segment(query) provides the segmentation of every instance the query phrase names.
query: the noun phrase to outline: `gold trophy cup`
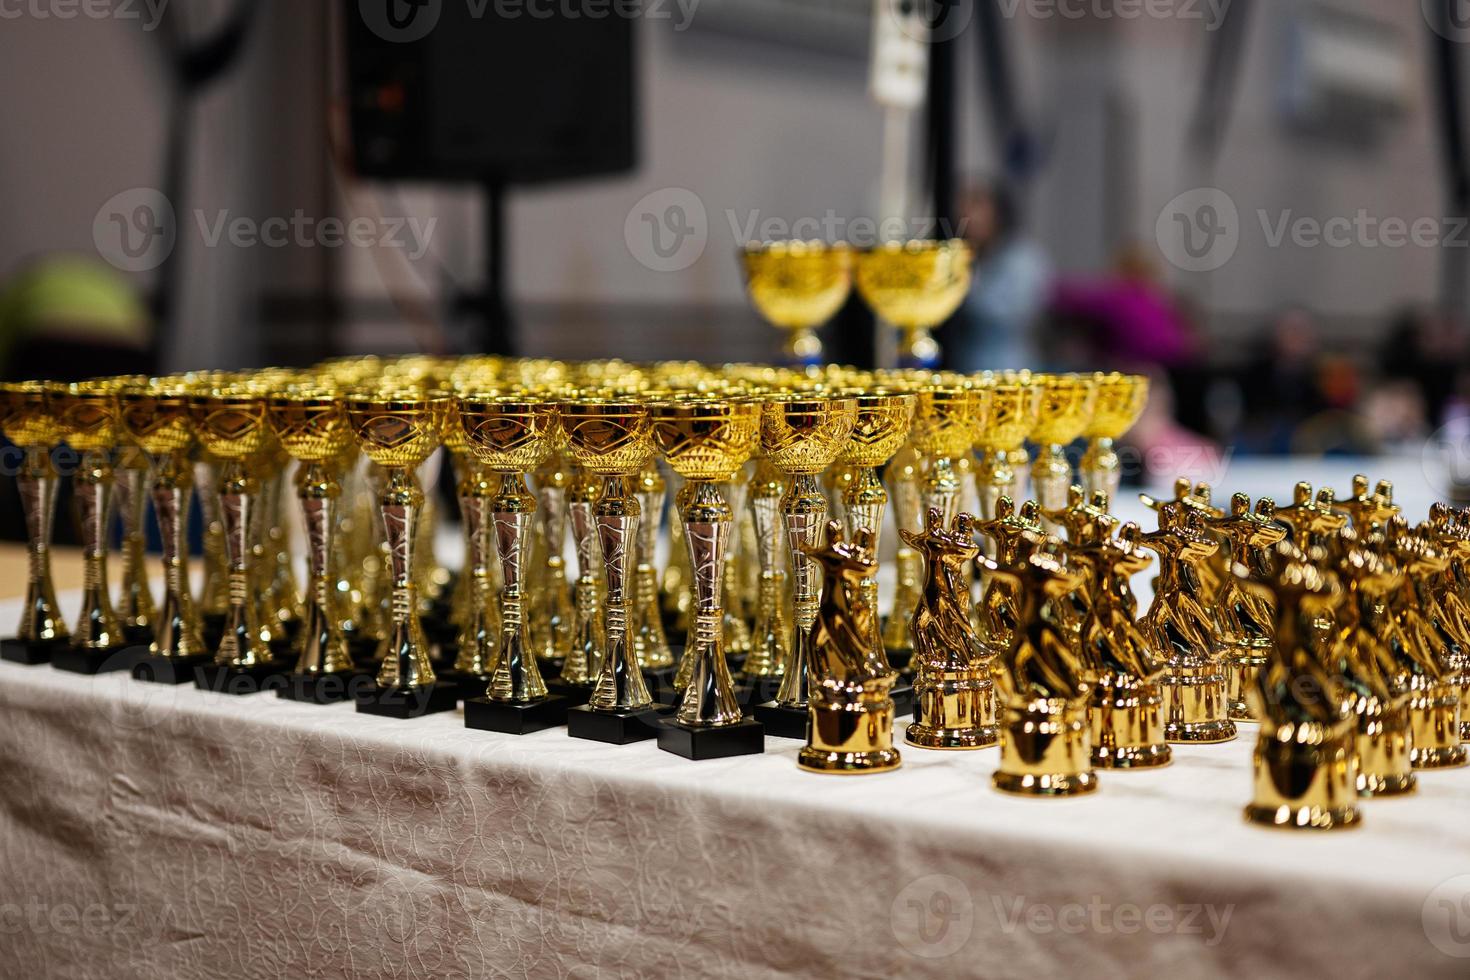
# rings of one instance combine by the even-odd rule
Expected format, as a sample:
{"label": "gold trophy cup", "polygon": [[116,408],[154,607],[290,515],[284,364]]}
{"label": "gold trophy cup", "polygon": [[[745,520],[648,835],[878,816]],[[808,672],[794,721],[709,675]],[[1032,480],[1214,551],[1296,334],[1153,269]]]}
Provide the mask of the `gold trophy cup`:
{"label": "gold trophy cup", "polygon": [[911,368],[932,368],[938,364],[940,349],[928,330],[941,324],[955,312],[969,290],[973,257],[969,245],[960,239],[889,242],[858,253],[854,278],[859,292],[876,315],[900,329],[899,366]]}
{"label": "gold trophy cup", "polygon": [[45,383],[31,381],[7,383],[0,387],[0,429],[22,451],[23,459],[16,479],[25,517],[28,539],[28,575],[24,606],[16,635],[0,640],[0,659],[25,664],[49,663],[53,652],[70,644],[70,634],[59,609],[52,580],[50,545],[55,514],[56,472],[50,454],[62,437],[61,429],[47,403]]}
{"label": "gold trophy cup", "polygon": [[817,241],[779,241],[747,244],[741,253],[749,295],[753,304],[772,325],[789,332],[783,349],[788,359],[797,365],[816,365],[822,362],[822,344],[815,331],[842,307],[851,290],[851,250],[843,243],[829,244]]}
{"label": "gold trophy cup", "polygon": [[1089,498],[1095,491],[1106,491],[1111,499],[1116,499],[1121,477],[1121,463],[1113,442],[1128,432],[1142,414],[1147,403],[1149,386],[1146,376],[1099,372],[1096,376],[1097,388],[1095,408],[1090,422],[1082,434],[1089,441],[1080,463],[1082,483]]}

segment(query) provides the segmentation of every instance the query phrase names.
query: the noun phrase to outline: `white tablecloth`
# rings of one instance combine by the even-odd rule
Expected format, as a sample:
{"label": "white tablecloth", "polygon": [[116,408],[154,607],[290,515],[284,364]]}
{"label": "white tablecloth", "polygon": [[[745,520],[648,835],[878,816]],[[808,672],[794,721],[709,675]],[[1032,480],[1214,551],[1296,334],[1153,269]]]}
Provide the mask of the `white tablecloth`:
{"label": "white tablecloth", "polygon": [[[646,743],[618,747],[569,739],[561,728],[519,738],[466,730],[458,712],[402,722],[258,695],[240,698],[136,682],[124,676],[84,677],[0,663],[0,977],[535,977],[656,976],[1313,977],[1470,976],[1470,769],[1424,775],[1416,798],[1365,802],[1361,828],[1322,836],[1247,827],[1252,729],[1234,744],[1176,748],[1176,764],[1162,771],[1103,774],[1095,797],[1062,801],[1012,799],[989,788],[997,751],[937,752],[905,747],[902,770],[873,777],[822,777],[796,769],[797,742],[769,738],[765,755],[692,764]],[[0,603],[0,623],[13,623],[19,603]]]}

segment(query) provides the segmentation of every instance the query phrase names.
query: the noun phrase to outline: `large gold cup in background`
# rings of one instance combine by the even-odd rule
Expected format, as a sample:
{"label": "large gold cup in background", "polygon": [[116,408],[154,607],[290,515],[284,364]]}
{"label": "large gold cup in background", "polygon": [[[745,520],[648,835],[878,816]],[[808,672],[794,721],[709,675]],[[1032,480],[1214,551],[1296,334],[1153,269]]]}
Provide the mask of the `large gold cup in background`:
{"label": "large gold cup in background", "polygon": [[789,334],[783,350],[792,363],[814,365],[822,362],[822,344],[815,331],[841,308],[851,290],[851,249],[843,243],[829,244],[817,241],[778,241],[763,243],[751,242],[742,249],[741,256],[751,302],[767,321]]}
{"label": "large gold cup in background", "polygon": [[1082,435],[1089,441],[1079,466],[1083,486],[1089,497],[1096,491],[1105,491],[1115,500],[1121,479],[1121,463],[1113,442],[1128,432],[1138,420],[1147,405],[1149,382],[1146,376],[1098,372],[1095,376],[1097,384],[1097,394],[1092,417]]}
{"label": "large gold cup in background", "polygon": [[47,402],[45,383],[32,381],[0,384],[0,429],[24,453],[16,480],[24,514],[28,540],[28,573],[25,602],[16,635],[0,640],[0,659],[27,664],[48,663],[54,650],[70,644],[70,634],[59,608],[52,579],[50,546],[54,521],[56,490],[56,472],[50,454],[61,438],[61,430]]}
{"label": "large gold cup in background", "polygon": [[811,627],[816,617],[819,594],[813,578],[814,564],[808,555],[826,521],[828,504],[816,478],[831,464],[846,445],[857,419],[857,404],[854,398],[814,392],[790,392],[767,397],[763,404],[760,435],[762,449],[767,459],[790,479],[782,504],[793,577],[792,602],[796,634],[776,699],[756,708],[756,717],[770,734],[793,738],[804,738],[810,697]]}
{"label": "large gold cup in background", "polygon": [[621,744],[657,736],[653,700],[633,649],[633,602],[631,574],[640,521],[647,518],[630,482],[653,457],[652,421],[647,404],[634,398],[612,394],[574,398],[560,406],[569,451],[575,462],[602,480],[602,493],[593,507],[593,519],[603,559],[606,594],[603,609],[606,649],[589,702],[567,713],[568,732],[571,736]]}
{"label": "large gold cup in background", "polygon": [[759,722],[745,720],[733,688],[725,656],[722,589],[729,536],[736,516],[720,492],[719,484],[730,481],[754,451],[759,440],[760,404],[753,401],[701,397],[653,404],[653,439],[673,470],[686,480],[681,516],[693,577],[693,615],[678,680],[683,693],[672,724],[659,732],[659,748],[696,760],[763,752],[763,729]]}
{"label": "large gold cup in background", "polygon": [[386,471],[386,482],[378,501],[387,542],[391,591],[391,623],[375,685],[357,693],[357,711],[402,718],[453,709],[458,700],[456,686],[437,683],[419,613],[418,592],[414,551],[425,500],[415,471],[440,446],[442,430],[447,423],[450,398],[421,388],[405,386],[363,389],[347,394],[345,405],[350,425],[361,451]]}
{"label": "large gold cup in background", "polygon": [[864,300],[879,317],[899,328],[901,334],[899,351],[900,367],[931,368],[938,364],[940,351],[929,330],[942,323],[955,312],[969,289],[973,257],[970,247],[961,239],[919,240],[885,243],[858,253],[855,276],[857,287]]}
{"label": "large gold cup in background", "polygon": [[300,465],[297,472],[297,494],[306,532],[308,576],[304,618],[295,642],[295,666],[290,685],[278,690],[279,696],[325,704],[353,697],[346,682],[355,672],[337,603],[336,578],[332,565],[341,486],[341,462],[355,443],[347,415],[336,389],[309,378],[269,397],[268,416],[280,445]]}
{"label": "large gold cup in background", "polygon": [[469,448],[482,465],[499,476],[499,485],[489,503],[496,549],[501,568],[500,615],[501,630],[495,667],[485,696],[465,701],[466,727],[521,735],[563,723],[567,704],[566,698],[550,695],[532,647],[524,585],[528,569],[528,549],[537,503],[523,477],[555,448],[560,436],[557,406],[545,398],[525,393],[470,393],[459,398],[458,421],[467,435]]}
{"label": "large gold cup in background", "polygon": [[261,481],[259,475],[264,460],[275,450],[275,441],[266,414],[266,387],[257,379],[219,380],[190,395],[189,406],[196,433],[203,447],[221,463],[216,488],[227,556],[229,605],[213,664],[200,668],[196,675],[199,685],[227,693],[250,694],[264,686],[279,687],[289,666],[271,649],[262,619],[262,597],[259,592],[254,542],[260,529]]}
{"label": "large gold cup in background", "polygon": [[[1036,424],[1030,436],[1038,445],[1038,453],[1032,467],[1033,495],[1043,512],[1063,510],[1068,504],[1068,490],[1073,482],[1072,466],[1065,454],[1065,447],[1084,433],[1091,422],[1097,398],[1097,380],[1091,375],[1040,375],[1041,393]],[[1053,531],[1057,529],[1056,523],[1048,521],[1046,526]]]}
{"label": "large gold cup in background", "polygon": [[54,652],[51,663],[60,669],[87,674],[116,670],[128,670],[147,647],[130,646],[111,602],[108,579],[109,536],[114,478],[112,455],[119,440],[117,385],[114,379],[102,379],[53,387],[47,391],[48,403],[65,439],[81,456],[75,480],[75,493],[82,540],[84,571],[82,605],[69,649]]}
{"label": "large gold cup in background", "polygon": [[194,681],[195,669],[213,659],[205,645],[187,573],[187,522],[193,487],[193,470],[188,456],[196,440],[188,403],[190,388],[183,378],[166,378],[124,388],[121,393],[121,423],[148,458],[151,472],[151,495],[160,532],[164,586],[162,601],[154,621],[153,637],[148,654],[133,667],[134,676],[149,681],[179,684]]}

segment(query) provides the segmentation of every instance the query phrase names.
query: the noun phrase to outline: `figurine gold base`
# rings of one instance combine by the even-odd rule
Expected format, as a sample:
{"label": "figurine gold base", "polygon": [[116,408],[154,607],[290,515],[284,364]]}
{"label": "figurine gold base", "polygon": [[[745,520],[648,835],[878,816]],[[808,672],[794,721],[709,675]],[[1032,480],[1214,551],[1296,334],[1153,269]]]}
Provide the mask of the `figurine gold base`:
{"label": "figurine gold base", "polygon": [[1090,732],[1083,709],[1061,698],[1037,699],[1007,706],[1001,734],[1001,768],[991,776],[996,790],[1017,795],[1055,797],[1084,795],[1097,790],[1097,777],[1091,766]]}
{"label": "figurine gold base", "polygon": [[1231,648],[1226,653],[1227,693],[1227,715],[1233,721],[1255,722],[1260,721],[1253,714],[1244,693],[1254,687],[1261,667],[1267,662],[1270,646],[1245,645]]}
{"label": "figurine gold base", "polygon": [[1460,703],[1457,692],[1446,682],[1416,674],[1411,677],[1408,709],[1411,732],[1410,766],[1417,770],[1452,768],[1463,766],[1470,762],[1470,751],[1461,741]]}
{"label": "figurine gold base", "polygon": [[891,745],[895,710],[891,701],[816,701],[816,693],[809,707],[809,742],[799,753],[797,766],[808,771],[838,774],[863,774],[889,771],[901,767],[901,753]]}
{"label": "figurine gold base", "polygon": [[999,739],[993,682],[989,675],[989,661],[975,669],[933,672],[921,665],[914,682],[914,721],[906,728],[905,739],[909,743],[923,748],[965,750],[994,746]]}
{"label": "figurine gold base", "polygon": [[1172,751],[1166,742],[1162,712],[1163,698],[1156,683],[1141,683],[1134,679],[1109,674],[1102,677],[1093,689],[1089,713],[1093,764],[1101,768],[1118,769],[1156,768],[1168,765],[1172,760]]}
{"label": "figurine gold base", "polygon": [[1245,808],[1246,819],[1252,823],[1295,830],[1327,830],[1354,826],[1361,819],[1356,805],[1358,765],[1354,750],[1355,724],[1347,719],[1329,726],[1309,721],[1262,728],[1254,752],[1254,801]]}
{"label": "figurine gold base", "polygon": [[1356,719],[1355,748],[1359,758],[1356,786],[1360,797],[1376,797],[1402,795],[1414,792],[1418,783],[1411,765],[1409,721],[1407,705],[1387,709],[1377,697],[1354,697],[1349,705]]}
{"label": "figurine gold base", "polygon": [[1227,741],[1237,737],[1236,726],[1227,715],[1226,677],[1216,663],[1195,666],[1172,666],[1160,680],[1165,722],[1164,736],[1169,743],[1211,743]]}

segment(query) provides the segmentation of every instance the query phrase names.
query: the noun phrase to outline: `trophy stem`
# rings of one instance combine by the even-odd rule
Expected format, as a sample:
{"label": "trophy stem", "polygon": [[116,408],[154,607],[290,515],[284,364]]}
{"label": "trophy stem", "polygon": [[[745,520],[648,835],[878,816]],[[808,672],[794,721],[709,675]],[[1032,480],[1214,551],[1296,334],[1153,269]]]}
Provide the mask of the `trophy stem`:
{"label": "trophy stem", "polygon": [[187,552],[186,525],[192,489],[192,474],[188,462],[179,453],[169,453],[158,462],[152,485],[152,496],[161,539],[164,592],[150,653],[163,657],[182,658],[198,656],[205,652],[201,631],[187,577],[185,558]]}
{"label": "trophy stem", "polygon": [[976,481],[980,512],[983,520],[994,520],[996,515],[996,504],[1001,496],[1009,496],[1014,502],[1022,501],[1024,468],[1013,464],[1012,450],[998,449],[987,449],[982,451],[976,471]]}
{"label": "trophy stem", "polygon": [[578,572],[573,599],[573,646],[560,674],[563,683],[590,687],[600,669],[604,651],[597,571],[598,554],[596,530],[593,519],[593,508],[600,491],[597,485],[583,470],[578,470],[568,498],[568,505],[576,550]]}
{"label": "trophy stem", "polygon": [[544,544],[544,591],[538,622],[542,624],[540,656],[548,660],[562,660],[569,655],[572,641],[571,627],[573,615],[567,581],[564,553],[568,515],[567,488],[569,477],[564,459],[554,452],[536,474]]}
{"label": "trophy stem", "polygon": [[[844,494],[844,506],[849,539],[855,537],[859,528],[867,528],[872,534],[871,548],[876,556],[878,552],[884,514],[889,498],[874,467],[859,467],[857,475]],[[864,577],[859,584],[863,601],[872,612],[872,645],[875,650],[883,648],[883,639],[878,610],[878,585],[875,564],[873,573]]]}
{"label": "trophy stem", "polygon": [[[913,652],[910,623],[920,598],[920,585],[922,570],[920,556],[901,539],[895,557],[896,584],[893,605],[882,635],[883,645],[891,660],[900,660]],[[889,465],[886,472],[890,496],[895,509],[895,523],[899,529],[917,533],[922,530],[920,493],[912,466],[906,464],[902,457],[912,451],[906,448]]]}
{"label": "trophy stem", "polygon": [[594,508],[594,521],[603,558],[607,585],[604,619],[607,648],[589,704],[594,709],[618,712],[639,711],[653,702],[634,656],[629,634],[632,609],[626,586],[629,548],[635,544],[641,509],[639,502],[629,491],[627,475],[604,476],[603,491]]}
{"label": "trophy stem", "polygon": [[303,516],[308,548],[308,588],[300,651],[295,670],[299,674],[333,674],[351,670],[352,664],[346,640],[334,611],[335,589],[330,567],[341,486],[334,474],[321,462],[309,462],[302,465],[298,478],[298,496]]}
{"label": "trophy stem", "polygon": [[674,659],[663,630],[658,591],[658,578],[655,567],[655,549],[666,488],[665,482],[655,463],[650,463],[638,476],[636,496],[641,514],[637,532],[637,553],[634,574],[634,594],[631,624],[633,631],[633,647],[639,667],[644,670],[657,670],[673,665]]}
{"label": "trophy stem", "polygon": [[899,368],[930,369],[938,367],[940,351],[938,344],[929,333],[929,327],[910,327],[901,328],[899,347]]}
{"label": "trophy stem", "polygon": [[493,620],[496,607],[492,600],[489,569],[491,487],[486,473],[481,466],[467,461],[457,486],[465,536],[466,562],[461,577],[465,585],[456,659],[453,669],[462,674],[484,677],[492,676],[496,667],[500,627]]}
{"label": "trophy stem", "polygon": [[780,707],[806,707],[810,699],[811,627],[816,617],[820,596],[813,578],[817,563],[806,554],[807,549],[815,546],[827,515],[827,502],[813,474],[793,474],[787,494],[782,502],[793,571],[793,609],[796,633],[776,701]]}
{"label": "trophy stem", "polygon": [[108,527],[112,511],[113,470],[105,452],[88,451],[83,454],[74,487],[80,516],[84,566],[83,593],[80,617],[73,633],[73,646],[94,651],[113,649],[123,642],[120,624],[113,610],[109,594],[107,568],[108,544]]}
{"label": "trophy stem", "polygon": [[1121,463],[1115,448],[1113,437],[1100,436],[1091,440],[1081,460],[1080,469],[1084,488],[1089,498],[1098,490],[1106,491],[1111,499],[1115,499],[1121,482]]}
{"label": "trophy stem", "polygon": [[755,679],[781,676],[790,655],[791,634],[785,611],[785,595],[787,588],[784,547],[781,540],[782,519],[781,502],[787,489],[783,475],[765,459],[759,459],[752,479],[751,502],[760,571],[759,587],[751,650],[741,670],[742,679]]}
{"label": "trophy stem", "polygon": [[17,636],[19,640],[29,643],[60,642],[67,640],[70,635],[58,607],[51,571],[50,546],[54,521],[56,490],[56,476],[48,451],[37,447],[26,448],[24,467],[17,477],[18,490],[22,501],[28,536],[28,578],[26,600]]}
{"label": "trophy stem", "polygon": [[530,646],[529,625],[525,616],[523,582],[531,531],[537,506],[536,499],[527,488],[520,473],[502,473],[499,489],[491,504],[496,546],[502,570],[502,585],[500,595],[501,627],[500,651],[489,688],[489,698],[522,704],[546,698],[548,691]]}
{"label": "trophy stem", "polygon": [[721,490],[731,509],[732,521],[722,559],[721,588],[724,598],[723,624],[724,650],[727,657],[748,655],[751,648],[750,627],[740,611],[740,570],[737,559],[740,548],[740,517],[745,508],[748,487],[745,481],[737,477],[723,484]]}
{"label": "trophy stem", "polygon": [[711,728],[739,723],[743,716],[735,696],[723,649],[722,572],[733,513],[715,485],[704,481],[691,481],[693,494],[682,514],[693,576],[694,602],[693,628],[689,640],[691,669],[675,719],[681,724],[692,727]]}
{"label": "trophy stem", "polygon": [[956,516],[961,486],[952,460],[941,455],[930,458],[920,492],[921,513],[926,513],[931,509],[938,509],[944,526],[949,526]]}
{"label": "trophy stem", "polygon": [[[1071,463],[1067,460],[1062,445],[1049,444],[1042,447],[1032,467],[1032,480],[1035,497],[1042,511],[1064,509],[1068,503],[1068,495],[1073,477]],[[1043,519],[1048,530],[1055,533],[1061,527],[1049,519]]]}
{"label": "trophy stem", "polygon": [[262,642],[256,595],[252,587],[253,530],[258,523],[257,513],[259,482],[239,460],[230,460],[223,465],[218,476],[218,498],[227,562],[227,592],[228,604],[224,629],[215,657],[216,664],[239,668],[252,668],[268,662],[273,658]]}
{"label": "trophy stem", "polygon": [[415,540],[424,504],[424,495],[411,468],[394,466],[388,469],[388,481],[379,501],[383,526],[388,546],[391,592],[391,630],[382,664],[376,678],[378,687],[397,690],[417,689],[434,683],[436,678],[427,653],[427,643],[418,614],[418,593],[414,561]]}
{"label": "trophy stem", "polygon": [[213,463],[202,462],[195,465],[195,480],[198,487],[204,522],[203,545],[203,563],[204,575],[200,593],[200,612],[206,616],[224,616],[229,604],[227,579],[228,573],[224,526],[220,506],[220,468]]}
{"label": "trophy stem", "polygon": [[123,466],[116,480],[115,491],[122,527],[121,553],[122,563],[119,590],[120,606],[118,614],[125,632],[138,639],[150,636],[157,614],[148,580],[145,559],[145,526],[147,497],[146,488],[147,478],[146,461],[139,450],[129,446],[125,451],[125,460],[129,455],[128,465]]}

